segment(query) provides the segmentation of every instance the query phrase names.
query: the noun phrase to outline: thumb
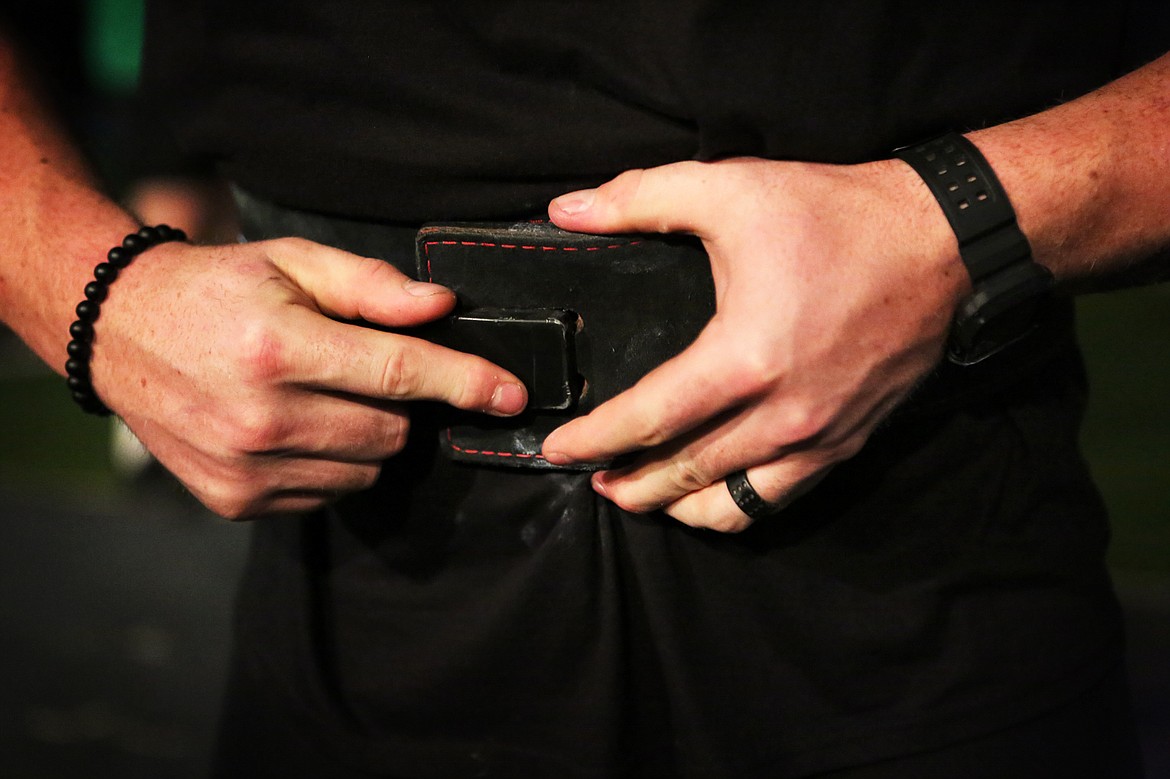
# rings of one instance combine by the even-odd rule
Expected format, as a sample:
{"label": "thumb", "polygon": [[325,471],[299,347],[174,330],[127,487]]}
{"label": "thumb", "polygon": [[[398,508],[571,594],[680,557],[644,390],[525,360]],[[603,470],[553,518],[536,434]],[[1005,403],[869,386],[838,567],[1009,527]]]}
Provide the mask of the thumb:
{"label": "thumb", "polygon": [[338,249],[298,239],[282,239],[270,242],[269,257],[288,278],[314,301],[323,314],[338,319],[359,320],[390,327],[403,327],[417,325],[442,317],[452,310],[456,302],[455,293],[440,285],[416,281],[383,260],[358,256]]}
{"label": "thumb", "polygon": [[713,171],[711,164],[687,161],[653,168],[628,171],[595,189],[571,192],[554,199],[549,205],[549,216],[552,222],[561,228],[581,232],[606,233],[629,232],[687,232],[702,234],[702,222],[709,218]]}

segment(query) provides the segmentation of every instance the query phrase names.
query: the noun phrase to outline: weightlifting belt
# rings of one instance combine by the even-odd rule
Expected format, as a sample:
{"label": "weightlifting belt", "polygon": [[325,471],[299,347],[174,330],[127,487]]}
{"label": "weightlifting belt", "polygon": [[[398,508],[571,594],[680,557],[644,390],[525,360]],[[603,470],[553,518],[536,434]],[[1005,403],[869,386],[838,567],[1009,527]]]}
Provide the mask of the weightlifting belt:
{"label": "weightlifting belt", "polygon": [[419,330],[422,337],[483,356],[520,377],[529,391],[529,408],[517,418],[503,419],[458,411],[441,442],[452,458],[538,468],[551,467],[539,453],[545,438],[552,430],[632,386],[639,378],[689,345],[714,313],[714,290],[707,257],[697,240],[589,235],[565,232],[546,223],[527,222],[514,224],[424,226],[417,235],[417,277],[452,288],[460,302],[453,318]]}
{"label": "weightlifting belt", "polygon": [[[531,469],[558,469],[541,456],[542,442],[552,430],[629,388],[653,368],[685,349],[714,313],[714,288],[707,257],[699,241],[687,236],[604,236],[565,232],[545,222],[463,223],[409,227],[320,215],[279,207],[237,190],[244,236],[252,240],[294,235],[390,262],[410,276],[448,286],[459,298],[453,317],[403,332],[484,357],[517,375],[529,390],[529,407],[518,416],[504,419],[444,408],[445,423],[439,435],[441,448],[456,461]],[[1073,348],[1071,304],[1059,299],[1052,304],[1036,334],[994,358],[969,369],[942,363],[895,415],[894,419],[946,410],[986,395],[1042,368],[1052,358]],[[583,470],[604,466],[573,466]]]}

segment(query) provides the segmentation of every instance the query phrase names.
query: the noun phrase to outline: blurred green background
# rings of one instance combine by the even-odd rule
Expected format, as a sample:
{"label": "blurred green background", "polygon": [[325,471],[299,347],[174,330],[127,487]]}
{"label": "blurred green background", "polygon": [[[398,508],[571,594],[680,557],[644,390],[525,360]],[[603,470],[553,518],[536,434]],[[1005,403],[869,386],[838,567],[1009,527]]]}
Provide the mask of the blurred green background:
{"label": "blurred green background", "polygon": [[1170,287],[1164,285],[1080,298],[1078,306],[1080,329],[1091,381],[1090,409],[1082,437],[1084,450],[1110,508],[1114,533],[1110,556],[1111,565],[1119,577],[1141,577],[1170,580],[1170,403],[1170,361],[1166,345],[1170,339]]}

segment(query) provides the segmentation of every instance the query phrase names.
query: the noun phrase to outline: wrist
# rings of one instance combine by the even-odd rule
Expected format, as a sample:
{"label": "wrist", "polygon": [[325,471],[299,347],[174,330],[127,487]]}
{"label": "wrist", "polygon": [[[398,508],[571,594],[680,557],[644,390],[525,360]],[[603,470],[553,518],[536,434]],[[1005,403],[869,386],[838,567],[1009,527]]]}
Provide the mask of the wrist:
{"label": "wrist", "polygon": [[1170,54],[1099,90],[1026,118],[974,132],[969,135],[994,167],[1016,209],[1021,227],[1029,238],[1035,259],[1050,269],[1066,291],[1087,291],[1145,279],[1135,266],[1170,245],[1170,189],[1165,184],[1170,157],[1165,153],[1170,135],[1170,103],[1166,99],[1166,83],[1170,76]]}
{"label": "wrist", "polygon": [[884,223],[881,234],[871,239],[897,247],[896,261],[908,264],[912,269],[907,275],[913,277],[920,296],[933,298],[942,330],[946,330],[960,302],[972,293],[970,277],[961,260],[955,235],[926,184],[911,168],[895,158],[863,164],[873,182],[871,199],[875,209],[881,208]]}
{"label": "wrist", "polygon": [[[35,216],[0,235],[0,311],[5,323],[42,361],[59,374],[64,374],[63,356],[70,337],[67,329],[75,317],[74,308],[83,295],[83,288],[92,278],[93,269],[112,245],[140,226],[133,218],[112,204],[97,202],[91,211],[84,202],[76,208],[61,208],[70,214],[54,214],[67,222],[59,222],[48,216]],[[68,224],[70,229],[62,230],[61,224]]]}
{"label": "wrist", "polygon": [[972,288],[970,276],[961,258],[959,248],[954,232],[926,183],[915,171],[895,157],[873,163],[884,168],[886,184],[902,211],[896,229],[912,244],[918,271],[946,294],[943,299],[947,307],[947,315],[951,314],[961,300],[970,294]]}
{"label": "wrist", "polygon": [[98,263],[93,270],[93,280],[86,284],[83,291],[84,297],[75,307],[76,318],[69,327],[70,340],[66,349],[67,358],[64,365],[69,389],[75,402],[86,412],[101,416],[110,415],[110,410],[97,395],[92,378],[92,360],[97,325],[100,319],[102,306],[107,300],[110,288],[122,273],[140,255],[159,245],[175,241],[187,241],[183,230],[173,229],[165,224],[151,227],[143,227],[125,236],[119,243],[108,250],[102,262]]}
{"label": "wrist", "polygon": [[1018,225],[1016,213],[999,179],[977,146],[965,137],[953,131],[932,140],[898,149],[895,155],[922,178],[954,233],[960,258],[970,280],[973,292],[959,303],[948,341],[947,358],[960,365],[978,363],[1026,336],[1036,327],[1042,301],[1048,297],[1053,283],[1053,273],[1033,260],[1031,245]]}

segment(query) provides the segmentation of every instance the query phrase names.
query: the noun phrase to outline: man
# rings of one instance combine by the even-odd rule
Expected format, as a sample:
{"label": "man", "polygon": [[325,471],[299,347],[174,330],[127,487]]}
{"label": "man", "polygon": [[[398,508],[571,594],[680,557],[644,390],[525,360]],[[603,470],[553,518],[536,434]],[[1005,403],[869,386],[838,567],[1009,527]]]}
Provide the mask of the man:
{"label": "man", "polygon": [[[1009,264],[1072,289],[1165,268],[1170,59],[1166,56],[1116,81],[1128,9],[1044,2],[1021,9],[970,9],[935,23],[935,4],[409,4],[291,4],[280,11],[241,3],[152,5],[146,67],[189,147],[215,156],[240,190],[249,237],[334,235],[333,245],[288,237],[213,248],[166,243],[150,248],[111,284],[96,327],[89,371],[97,395],[199,499],[228,518],[297,513],[262,520],[240,602],[237,657],[220,759],[225,775],[1127,776],[1138,773],[1121,680],[1119,620],[1101,560],[1107,529],[1075,444],[1084,388],[1065,301],[1036,298],[1046,326],[969,369],[939,363],[980,275],[955,241],[966,208],[978,209],[999,178],[1031,248]],[[436,453],[430,401],[507,418],[524,408],[527,390],[506,370],[401,332],[450,312],[451,293],[405,276],[414,230],[423,222],[527,217],[554,196],[547,215],[563,229],[598,233],[691,232],[703,240],[714,273],[716,314],[693,345],[623,395],[547,437],[543,457],[566,467],[634,453],[632,464],[591,476],[456,465]],[[70,147],[39,110],[6,60],[3,257],[0,303],[5,319],[50,365],[62,364],[73,307],[97,260],[137,223],[99,193]],[[969,131],[966,157],[984,188],[948,207],[915,143],[949,128]]]}

